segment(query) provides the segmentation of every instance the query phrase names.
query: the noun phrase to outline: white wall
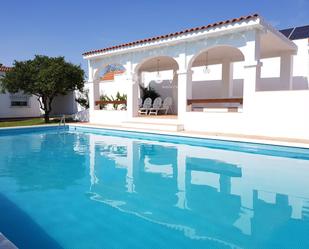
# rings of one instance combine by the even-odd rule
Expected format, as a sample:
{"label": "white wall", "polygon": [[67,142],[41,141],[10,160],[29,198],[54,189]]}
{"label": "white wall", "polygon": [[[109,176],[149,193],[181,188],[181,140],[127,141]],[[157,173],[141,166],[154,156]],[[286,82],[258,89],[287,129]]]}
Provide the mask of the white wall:
{"label": "white wall", "polygon": [[72,114],[73,114],[77,112],[78,110],[78,105],[76,101],[75,100],[76,96],[75,92],[71,92],[66,95],[63,95],[57,96],[54,100],[52,104],[52,110],[51,115]]}
{"label": "white wall", "polygon": [[129,119],[127,112],[128,111],[120,110],[90,110],[90,117],[89,121],[94,124],[98,124],[117,125],[121,125],[122,123],[123,122]]}
{"label": "white wall", "polygon": [[230,113],[215,113],[193,112],[186,112],[184,120],[184,125],[186,130],[191,130],[226,133],[241,134],[268,136],[284,137],[304,139],[309,139],[309,90],[304,90],[298,91],[279,91],[257,92],[251,96],[254,103],[255,103],[248,112]]}
{"label": "white wall", "polygon": [[[11,103],[10,94],[8,93],[4,93],[4,94],[0,92],[0,118],[8,118],[29,117],[37,117],[41,115],[39,104],[35,96],[30,97],[29,102],[29,106],[23,107],[11,107]],[[5,74],[4,72],[0,72],[0,78]]]}
{"label": "white wall", "polygon": [[127,76],[124,74],[120,75],[115,75],[115,79],[114,80],[106,81],[101,81],[99,84],[100,91],[100,95],[104,95],[116,97],[117,92],[119,92],[121,94],[126,94],[128,86],[127,86],[125,78]]}
{"label": "white wall", "polygon": [[29,100],[29,106],[23,107],[11,107],[11,103],[10,94],[6,93],[7,94],[0,94],[0,118],[8,118],[29,117],[38,117],[42,114],[41,113],[38,101],[35,97],[31,97]]}
{"label": "white wall", "polygon": [[[37,117],[42,116],[43,112],[40,108],[40,106],[36,96],[31,96],[29,100],[29,106],[22,107],[11,107],[11,101],[9,92],[4,94],[0,93],[0,118],[20,118],[33,117]],[[78,106],[75,100],[75,92],[72,92],[64,96],[59,96],[55,98],[52,107],[52,115],[67,114],[72,114],[78,112]],[[0,72],[0,76],[5,74]]]}
{"label": "white wall", "polygon": [[[89,64],[89,83],[96,80],[96,73],[103,64],[117,62],[123,64],[130,74],[134,75],[141,64],[148,59],[166,55],[178,62],[178,80],[177,84],[179,97],[178,115],[186,130],[191,130],[213,132],[246,134],[298,138],[309,138],[309,100],[308,75],[309,68],[308,39],[294,41],[298,48],[297,54],[294,56],[292,90],[286,91],[290,86],[289,82],[281,82],[280,77],[280,62],[278,58],[262,59],[261,76],[254,85],[249,82],[255,82],[259,74],[260,63],[259,59],[260,53],[258,44],[261,33],[253,30],[249,30],[239,33],[235,32],[218,36],[210,36],[205,39],[195,39],[186,44],[181,42],[168,46],[159,46],[133,52],[123,52],[110,56],[104,56],[91,60]],[[211,74],[205,77],[193,69],[193,83],[191,88],[188,78],[190,62],[202,51],[213,46],[231,46],[240,50],[244,56],[245,62],[234,63],[233,80],[234,85],[232,97],[244,97],[244,109],[237,113],[223,113],[189,112],[185,104],[186,98],[215,98],[222,97],[221,89],[222,81],[220,65],[210,70]],[[287,50],[294,48],[288,41],[282,38],[281,48]],[[105,121],[102,112],[97,112],[93,115],[101,115],[100,122],[104,122],[111,117],[108,113]],[[127,83],[132,91],[135,81],[132,77]],[[268,47],[274,50],[273,56],[278,56],[281,51],[275,50],[272,44]],[[267,51],[263,55],[272,55],[272,51]],[[132,110],[131,117],[136,114]],[[137,97],[131,98],[131,103]],[[217,61],[213,63],[221,63]]]}

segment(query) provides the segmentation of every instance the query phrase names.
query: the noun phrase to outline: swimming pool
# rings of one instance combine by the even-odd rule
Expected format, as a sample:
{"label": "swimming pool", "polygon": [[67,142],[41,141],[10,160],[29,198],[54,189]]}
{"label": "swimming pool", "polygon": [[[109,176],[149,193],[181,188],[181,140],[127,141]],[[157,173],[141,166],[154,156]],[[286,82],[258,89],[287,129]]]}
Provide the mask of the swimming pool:
{"label": "swimming pool", "polygon": [[309,150],[305,149],[189,138],[85,128],[71,126],[64,129],[48,128],[14,129],[0,131],[0,231],[20,248],[194,248],[309,248]]}

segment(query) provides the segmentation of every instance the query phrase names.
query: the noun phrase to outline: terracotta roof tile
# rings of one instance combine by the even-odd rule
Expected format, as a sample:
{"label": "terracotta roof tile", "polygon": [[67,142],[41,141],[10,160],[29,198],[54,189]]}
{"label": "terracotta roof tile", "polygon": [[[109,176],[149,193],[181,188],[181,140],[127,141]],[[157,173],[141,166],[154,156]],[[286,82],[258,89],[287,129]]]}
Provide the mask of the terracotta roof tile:
{"label": "terracotta roof tile", "polygon": [[103,81],[110,81],[114,80],[116,74],[117,75],[122,74],[125,72],[121,70],[117,70],[119,71],[111,71],[106,73],[100,78],[102,82]]}
{"label": "terracotta roof tile", "polygon": [[115,46],[99,49],[90,51],[83,53],[84,57],[92,54],[104,52],[116,49],[144,43],[152,41],[158,40],[175,36],[196,31],[203,30],[213,27],[218,26],[225,24],[239,22],[245,20],[247,20],[258,17],[260,16],[257,14],[252,14],[254,15],[243,16],[239,18],[230,19],[225,21],[222,21],[207,25],[208,26],[202,26],[181,31],[172,33],[165,35],[158,36],[144,39],[135,41],[134,42],[126,43]]}
{"label": "terracotta roof tile", "polygon": [[0,65],[0,72],[7,72],[11,70],[13,68],[11,67],[7,67],[2,65],[1,67]]}

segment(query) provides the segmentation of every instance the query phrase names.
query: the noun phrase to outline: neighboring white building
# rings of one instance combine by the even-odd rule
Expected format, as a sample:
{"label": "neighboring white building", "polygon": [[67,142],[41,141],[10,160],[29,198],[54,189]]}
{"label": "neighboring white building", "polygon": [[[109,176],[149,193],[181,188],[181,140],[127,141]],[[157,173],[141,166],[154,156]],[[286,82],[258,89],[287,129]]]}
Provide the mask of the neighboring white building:
{"label": "neighboring white building", "polygon": [[[20,93],[13,94],[9,93],[4,93],[4,94],[0,92],[0,119],[13,118],[17,118],[40,117],[43,113],[40,108],[39,103],[36,96],[31,96]],[[71,91],[68,95],[56,97],[53,103],[53,107],[51,115],[72,114],[77,112],[77,104],[75,101],[75,93]],[[10,67],[0,66],[0,77],[10,70]]]}
{"label": "neighboring white building", "polygon": [[[153,122],[175,124],[176,129],[217,133],[242,134],[278,137],[309,139],[309,61],[308,48],[309,26],[278,31],[258,15],[253,15],[233,19],[169,34],[84,53],[84,59],[88,60],[89,74],[88,85],[90,96],[90,122],[100,124],[110,124],[137,127],[152,127]],[[170,119],[138,118],[138,111],[139,85],[150,85],[158,91],[162,97],[169,96],[173,98],[172,115]],[[115,95],[118,91],[127,94],[127,110],[100,110],[96,103],[102,94]],[[117,65],[126,72],[115,75],[113,79],[107,80],[103,78],[107,65]]]}

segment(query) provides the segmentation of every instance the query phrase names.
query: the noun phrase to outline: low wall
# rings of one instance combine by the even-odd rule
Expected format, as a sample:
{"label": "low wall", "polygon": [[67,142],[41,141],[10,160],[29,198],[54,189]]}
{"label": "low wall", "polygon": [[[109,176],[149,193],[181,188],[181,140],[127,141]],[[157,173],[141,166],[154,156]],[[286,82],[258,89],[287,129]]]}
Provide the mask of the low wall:
{"label": "low wall", "polygon": [[127,115],[128,117],[127,111],[113,110],[94,110],[90,111],[90,122],[96,124],[102,124],[119,125],[123,122],[128,119]]}
{"label": "low wall", "polygon": [[237,113],[215,113],[193,112],[186,112],[183,117],[184,126],[186,130],[190,130],[212,132],[229,133],[253,135],[270,136],[305,139],[309,139],[309,90],[303,90],[301,91],[286,91],[264,92],[257,92],[251,96],[249,108],[244,107],[243,112]]}

